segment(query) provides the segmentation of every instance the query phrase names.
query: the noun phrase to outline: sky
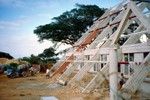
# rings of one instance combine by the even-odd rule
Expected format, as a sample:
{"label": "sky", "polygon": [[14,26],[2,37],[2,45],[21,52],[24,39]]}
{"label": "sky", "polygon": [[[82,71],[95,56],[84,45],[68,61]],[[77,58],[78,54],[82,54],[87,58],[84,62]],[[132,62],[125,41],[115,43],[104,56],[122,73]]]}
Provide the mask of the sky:
{"label": "sky", "polygon": [[[0,51],[6,52],[10,54],[15,58],[26,57],[30,56],[31,54],[38,55],[38,54],[43,52],[44,49],[48,48],[53,45],[50,41],[46,41],[42,42],[43,43],[38,42],[38,38],[33,32],[33,30],[37,28],[36,27],[40,25],[44,25],[52,22],[52,18],[58,16],[63,13],[63,12],[68,11],[74,8],[76,3],[81,4],[89,4],[93,5],[93,4],[97,5],[102,8],[109,8],[117,4],[123,0],[0,0]],[[67,48],[69,46],[64,46],[62,45],[59,49],[63,48]]]}

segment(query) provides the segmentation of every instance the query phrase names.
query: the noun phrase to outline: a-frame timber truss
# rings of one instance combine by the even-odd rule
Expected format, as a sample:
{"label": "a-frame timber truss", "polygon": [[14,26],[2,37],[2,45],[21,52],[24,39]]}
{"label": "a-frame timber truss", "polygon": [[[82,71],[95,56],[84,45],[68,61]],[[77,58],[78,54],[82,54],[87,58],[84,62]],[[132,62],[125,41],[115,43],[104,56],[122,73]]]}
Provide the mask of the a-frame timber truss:
{"label": "a-frame timber truss", "polygon": [[[117,5],[118,6],[113,7],[105,12],[104,15],[94,22],[94,23],[84,35],[77,41],[72,49],[68,51],[64,57],[54,65],[53,69],[55,69],[51,76],[52,77],[57,74],[60,74],[59,80],[66,82],[66,81],[70,84],[76,84],[80,85],[81,92],[89,92],[95,88],[96,88],[102,84],[105,79],[109,80],[110,86],[110,98],[113,100],[125,98],[126,99],[130,99],[132,94],[134,94],[138,89],[147,75],[150,71],[150,0],[127,0],[129,1],[124,1]],[[117,88],[118,81],[117,80],[119,73],[123,73],[128,79],[121,89],[119,91]],[[88,72],[94,72],[89,79],[88,82],[79,82],[88,76]]]}

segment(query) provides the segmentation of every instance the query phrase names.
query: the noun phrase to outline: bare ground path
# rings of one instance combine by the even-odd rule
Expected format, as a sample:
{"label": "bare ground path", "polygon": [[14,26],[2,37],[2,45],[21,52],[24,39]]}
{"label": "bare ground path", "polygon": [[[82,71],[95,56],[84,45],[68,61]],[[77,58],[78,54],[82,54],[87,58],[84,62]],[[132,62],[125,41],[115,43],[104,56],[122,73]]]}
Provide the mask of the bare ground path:
{"label": "bare ground path", "polygon": [[85,94],[79,93],[78,90],[74,89],[72,89],[69,87],[61,86],[57,84],[54,83],[55,78],[53,79],[46,79],[44,74],[39,74],[37,75],[32,77],[20,78],[10,79],[8,78],[4,75],[0,75],[0,100],[40,100],[42,96],[43,97],[48,96],[53,96],[57,98],[59,99],[57,100],[100,100],[105,100],[102,95],[98,94],[99,93]]}

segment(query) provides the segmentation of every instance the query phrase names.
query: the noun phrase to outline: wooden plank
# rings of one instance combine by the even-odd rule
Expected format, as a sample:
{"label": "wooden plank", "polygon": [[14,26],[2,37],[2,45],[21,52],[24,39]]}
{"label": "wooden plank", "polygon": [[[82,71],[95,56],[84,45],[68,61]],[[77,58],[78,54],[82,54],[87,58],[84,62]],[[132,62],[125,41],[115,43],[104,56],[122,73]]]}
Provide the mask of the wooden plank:
{"label": "wooden plank", "polygon": [[112,44],[117,44],[118,41],[120,36],[121,36],[121,34],[126,24],[131,13],[131,12],[130,8],[127,8],[125,15],[122,19],[122,20],[119,25],[118,30],[117,28],[116,33],[112,41]]}
{"label": "wooden plank", "polygon": [[60,73],[62,73],[71,62],[67,62],[67,60],[73,60],[74,56],[72,55],[68,57],[62,64],[61,66],[60,64],[60,66],[56,71],[52,73],[51,77],[52,77],[57,74]]}

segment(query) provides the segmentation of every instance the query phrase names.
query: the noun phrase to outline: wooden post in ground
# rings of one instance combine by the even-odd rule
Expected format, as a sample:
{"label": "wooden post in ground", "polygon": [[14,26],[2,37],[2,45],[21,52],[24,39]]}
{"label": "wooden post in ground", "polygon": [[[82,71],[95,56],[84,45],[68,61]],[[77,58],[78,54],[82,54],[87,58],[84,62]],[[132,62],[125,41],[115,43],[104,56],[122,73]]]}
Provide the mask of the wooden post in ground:
{"label": "wooden post in ground", "polygon": [[109,79],[110,93],[110,100],[117,100],[117,95],[118,97],[117,92],[117,86],[118,80],[117,79],[118,75],[117,77],[118,70],[118,66],[117,51],[117,47],[112,47],[114,48],[110,48],[110,61],[109,65],[110,63],[109,70]]}

